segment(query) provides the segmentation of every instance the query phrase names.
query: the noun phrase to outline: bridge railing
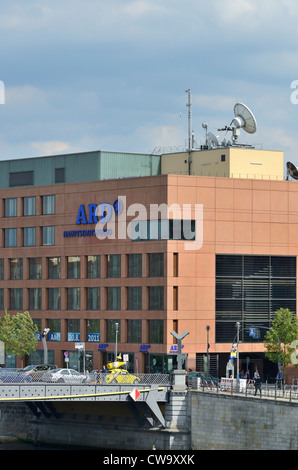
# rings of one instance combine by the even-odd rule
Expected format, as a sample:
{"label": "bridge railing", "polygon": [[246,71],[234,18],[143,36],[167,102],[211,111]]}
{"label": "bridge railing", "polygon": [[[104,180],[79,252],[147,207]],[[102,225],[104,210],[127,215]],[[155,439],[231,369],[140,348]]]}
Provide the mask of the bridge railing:
{"label": "bridge railing", "polygon": [[103,372],[95,374],[90,374],[86,381],[90,383],[105,384],[136,384],[134,385],[140,384],[144,385],[148,384],[153,385],[172,385],[172,374],[166,374],[134,373],[130,374],[120,373],[115,372],[101,373]]}
{"label": "bridge railing", "polygon": [[228,393],[232,395],[237,394],[244,396],[256,396],[260,398],[276,399],[277,400],[281,399],[285,400],[298,402],[298,385],[274,384],[270,384],[266,382],[261,384],[256,390],[254,381],[249,381],[244,386],[237,384],[237,380],[234,379],[229,381],[219,381],[215,384],[208,384],[204,381],[197,381],[193,380],[190,387],[204,392],[223,393]]}
{"label": "bridge railing", "polygon": [[16,384],[53,383],[79,384],[114,385],[124,384],[157,385],[165,385],[167,386],[172,384],[172,374],[160,374],[130,373],[124,369],[117,371],[109,371],[105,373],[94,371],[90,373],[79,373],[71,369],[57,369],[59,368],[48,371],[36,371],[28,370],[28,371],[13,369],[0,369],[0,384]]}

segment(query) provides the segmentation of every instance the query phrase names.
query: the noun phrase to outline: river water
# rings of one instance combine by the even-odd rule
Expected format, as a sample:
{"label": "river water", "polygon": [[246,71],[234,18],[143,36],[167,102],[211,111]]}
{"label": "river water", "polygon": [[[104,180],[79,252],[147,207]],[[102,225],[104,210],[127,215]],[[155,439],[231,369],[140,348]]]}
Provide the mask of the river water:
{"label": "river water", "polygon": [[44,445],[35,445],[32,443],[19,440],[9,440],[5,442],[0,442],[0,451],[5,450],[11,451],[20,450],[24,451],[25,450],[44,450],[48,451],[59,450],[65,451],[86,450],[95,450],[102,451],[99,449],[95,449],[83,447],[72,446]]}

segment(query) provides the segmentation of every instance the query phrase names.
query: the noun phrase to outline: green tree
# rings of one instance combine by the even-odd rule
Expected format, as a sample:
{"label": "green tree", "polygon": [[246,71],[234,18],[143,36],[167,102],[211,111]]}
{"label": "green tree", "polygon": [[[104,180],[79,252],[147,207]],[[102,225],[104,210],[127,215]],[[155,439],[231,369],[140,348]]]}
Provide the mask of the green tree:
{"label": "green tree", "polygon": [[23,361],[24,356],[29,354],[36,349],[37,343],[38,341],[36,335],[37,331],[37,327],[34,323],[28,311],[22,313],[18,313],[13,316],[6,312],[3,318],[0,319],[0,340],[4,342],[6,351],[8,354],[12,354],[16,356],[20,356],[22,361]]}
{"label": "green tree", "polygon": [[265,355],[270,361],[278,363],[280,360],[280,363],[283,368],[283,372],[285,372],[285,367],[291,363],[291,356],[294,350],[292,346],[293,341],[298,340],[298,323],[296,315],[292,313],[289,309],[281,308],[275,312],[275,317],[272,323],[271,329],[266,332],[264,343],[265,349],[266,347]]}

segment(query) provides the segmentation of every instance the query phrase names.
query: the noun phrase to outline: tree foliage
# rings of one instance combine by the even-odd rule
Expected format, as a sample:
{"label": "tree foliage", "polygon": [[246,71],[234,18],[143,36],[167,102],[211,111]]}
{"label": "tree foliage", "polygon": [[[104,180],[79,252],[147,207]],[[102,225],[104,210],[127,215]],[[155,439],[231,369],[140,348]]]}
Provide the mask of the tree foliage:
{"label": "tree foliage", "polygon": [[291,356],[294,350],[292,346],[293,341],[298,340],[298,324],[296,315],[288,309],[281,308],[275,312],[275,316],[270,330],[266,332],[264,343],[266,350],[265,355],[270,361],[278,363],[280,360],[280,363],[284,368],[291,363]]}
{"label": "tree foliage", "polygon": [[18,313],[13,316],[6,312],[5,313],[3,318],[0,318],[0,340],[4,342],[6,352],[22,358],[35,350],[38,342],[36,335],[37,331],[37,327],[34,323],[28,311],[22,313]]}

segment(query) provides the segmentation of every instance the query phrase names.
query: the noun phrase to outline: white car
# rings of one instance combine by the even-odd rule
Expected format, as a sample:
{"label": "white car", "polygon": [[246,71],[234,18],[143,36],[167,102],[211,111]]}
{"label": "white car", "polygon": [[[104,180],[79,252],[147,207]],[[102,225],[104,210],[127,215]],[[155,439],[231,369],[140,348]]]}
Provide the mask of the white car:
{"label": "white car", "polygon": [[86,375],[80,373],[73,369],[63,368],[59,368],[46,372],[42,377],[42,381],[46,382],[57,383],[86,383],[87,379]]}

